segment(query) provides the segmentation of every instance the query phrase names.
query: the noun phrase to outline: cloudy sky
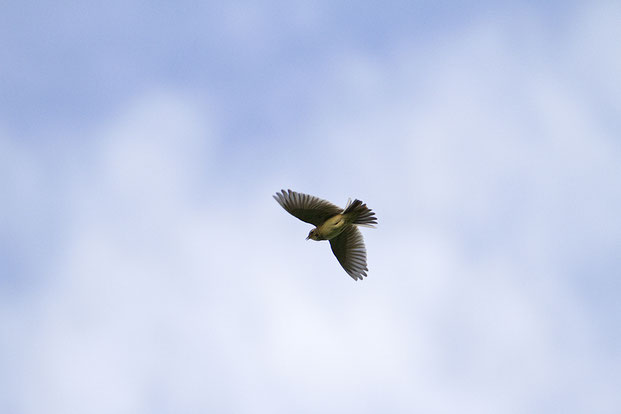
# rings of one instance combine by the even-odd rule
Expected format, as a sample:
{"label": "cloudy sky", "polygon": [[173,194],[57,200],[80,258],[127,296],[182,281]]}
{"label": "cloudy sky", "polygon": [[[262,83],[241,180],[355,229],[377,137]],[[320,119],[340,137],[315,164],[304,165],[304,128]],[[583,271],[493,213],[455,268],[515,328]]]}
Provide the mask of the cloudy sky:
{"label": "cloudy sky", "polygon": [[[6,414],[35,413],[618,413],[621,408],[621,185],[621,7],[618,2],[495,2],[425,1],[351,2],[342,1],[282,2],[7,1],[0,6],[0,409]],[[363,229],[368,251],[370,277],[356,283],[342,270],[326,244],[303,240],[311,227],[287,214],[270,196],[282,188],[313,194],[344,206],[349,197],[360,198],[378,213],[378,229]]]}

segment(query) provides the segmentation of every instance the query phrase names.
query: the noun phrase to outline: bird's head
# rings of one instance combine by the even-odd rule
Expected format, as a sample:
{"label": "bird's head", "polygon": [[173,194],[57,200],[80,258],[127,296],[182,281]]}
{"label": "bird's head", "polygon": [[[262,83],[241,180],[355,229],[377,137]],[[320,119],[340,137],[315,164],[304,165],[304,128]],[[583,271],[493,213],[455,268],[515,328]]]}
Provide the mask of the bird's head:
{"label": "bird's head", "polygon": [[306,239],[307,240],[311,239],[316,241],[321,240],[320,237],[319,233],[316,228],[310,231]]}

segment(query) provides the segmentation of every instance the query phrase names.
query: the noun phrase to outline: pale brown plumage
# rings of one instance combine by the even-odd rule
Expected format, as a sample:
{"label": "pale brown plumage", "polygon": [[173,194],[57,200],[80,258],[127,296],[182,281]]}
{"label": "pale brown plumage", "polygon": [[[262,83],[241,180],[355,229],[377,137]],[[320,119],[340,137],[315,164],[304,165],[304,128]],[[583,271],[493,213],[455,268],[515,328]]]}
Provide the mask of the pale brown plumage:
{"label": "pale brown plumage", "polygon": [[358,199],[348,203],[345,210],[329,202],[310,195],[299,193],[289,190],[282,190],[273,197],[288,212],[301,220],[317,226],[309,234],[307,239],[320,240],[329,240],[334,254],[345,271],[355,280],[361,279],[367,275],[366,250],[363,238],[357,226],[373,227],[377,222],[374,212]]}

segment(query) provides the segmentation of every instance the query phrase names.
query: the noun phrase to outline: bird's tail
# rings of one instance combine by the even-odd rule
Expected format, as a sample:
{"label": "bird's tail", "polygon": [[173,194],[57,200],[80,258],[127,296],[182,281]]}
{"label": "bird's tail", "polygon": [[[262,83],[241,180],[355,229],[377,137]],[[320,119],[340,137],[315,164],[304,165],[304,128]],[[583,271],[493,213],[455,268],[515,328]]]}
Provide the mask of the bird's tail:
{"label": "bird's tail", "polygon": [[351,223],[361,226],[368,227],[374,227],[377,223],[377,219],[374,212],[370,209],[360,200],[356,199],[351,203],[351,198],[342,214],[345,215],[349,215],[354,218]]}

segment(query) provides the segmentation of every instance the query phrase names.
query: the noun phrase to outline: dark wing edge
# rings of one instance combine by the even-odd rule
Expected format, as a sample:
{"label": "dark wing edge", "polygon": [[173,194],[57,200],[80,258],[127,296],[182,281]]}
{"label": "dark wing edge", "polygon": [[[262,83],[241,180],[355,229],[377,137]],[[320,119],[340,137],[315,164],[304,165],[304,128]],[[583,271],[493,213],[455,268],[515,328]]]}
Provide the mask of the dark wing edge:
{"label": "dark wing edge", "polygon": [[347,273],[351,277],[355,280],[361,280],[367,276],[367,271],[366,250],[362,234],[355,225],[348,225],[343,232],[336,237],[330,240],[331,247],[332,251],[343,268]]}
{"label": "dark wing edge", "polygon": [[307,194],[299,193],[293,191],[289,189],[277,193],[273,197],[284,209],[294,216],[301,220],[319,227],[326,219],[342,212],[341,208],[329,202]]}

